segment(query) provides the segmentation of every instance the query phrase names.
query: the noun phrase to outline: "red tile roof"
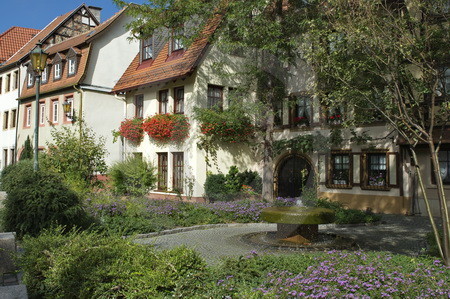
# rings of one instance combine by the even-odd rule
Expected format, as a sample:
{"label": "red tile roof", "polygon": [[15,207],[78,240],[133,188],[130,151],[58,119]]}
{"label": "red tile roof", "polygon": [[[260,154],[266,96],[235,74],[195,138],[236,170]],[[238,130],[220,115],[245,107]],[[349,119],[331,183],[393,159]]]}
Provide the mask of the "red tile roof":
{"label": "red tile roof", "polygon": [[65,19],[71,15],[73,11],[69,12],[56,18],[36,35],[26,44],[8,60],[7,60],[5,64],[10,64],[18,61],[23,57],[29,54],[29,53],[35,46],[38,41],[42,41],[57,28]]}
{"label": "red tile roof", "polygon": [[37,34],[40,30],[28,28],[18,27],[12,27],[0,35],[0,64],[3,63],[16,53],[20,49]]}
{"label": "red tile roof", "polygon": [[138,87],[150,85],[154,83],[168,80],[186,76],[193,72],[198,62],[201,58],[209,43],[210,38],[220,23],[222,17],[218,15],[208,23],[205,28],[198,38],[183,53],[175,52],[168,57],[169,41],[160,52],[158,56],[150,63],[144,62],[140,64],[140,58],[138,54],[124,73],[113,89],[114,92],[122,92],[134,89]]}

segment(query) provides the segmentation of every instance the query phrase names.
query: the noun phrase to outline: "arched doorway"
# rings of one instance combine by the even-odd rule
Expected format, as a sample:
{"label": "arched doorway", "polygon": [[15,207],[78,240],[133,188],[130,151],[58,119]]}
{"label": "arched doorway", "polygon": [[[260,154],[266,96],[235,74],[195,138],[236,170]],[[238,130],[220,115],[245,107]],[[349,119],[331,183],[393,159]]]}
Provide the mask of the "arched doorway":
{"label": "arched doorway", "polygon": [[310,163],[305,157],[296,154],[292,154],[285,157],[280,161],[278,165],[275,173],[276,193],[278,197],[297,197],[301,196],[304,186],[311,186],[313,182],[313,177],[312,168]]}

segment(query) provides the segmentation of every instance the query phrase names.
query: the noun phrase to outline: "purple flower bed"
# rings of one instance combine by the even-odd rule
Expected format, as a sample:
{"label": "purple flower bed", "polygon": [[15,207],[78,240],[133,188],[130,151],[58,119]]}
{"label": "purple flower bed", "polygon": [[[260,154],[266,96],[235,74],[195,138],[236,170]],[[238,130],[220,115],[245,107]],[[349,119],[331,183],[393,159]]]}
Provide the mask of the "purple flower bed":
{"label": "purple flower bed", "polygon": [[[409,298],[423,298],[428,297],[450,298],[450,281],[448,277],[449,271],[438,259],[431,264],[418,263],[412,267],[406,264],[391,261],[392,256],[384,254],[376,256],[369,256],[363,252],[354,253],[335,251],[331,251],[323,255],[315,258],[311,265],[302,273],[292,273],[281,270],[268,273],[262,283],[255,290],[262,295],[284,298],[376,298],[386,297]],[[410,262],[414,264],[414,259],[410,258]]]}
{"label": "purple flower bed", "polygon": [[88,204],[86,208],[87,212],[95,217],[107,215],[108,216],[118,216],[123,215],[126,210],[126,207],[125,203],[117,201],[112,202],[105,204],[92,204],[90,199],[86,199]]}
{"label": "purple flower bed", "polygon": [[224,217],[230,217],[235,220],[248,221],[259,221],[260,214],[263,208],[271,206],[271,204],[266,202],[257,201],[241,200],[242,201],[221,202],[217,202],[209,204],[205,204],[212,212],[219,216]]}

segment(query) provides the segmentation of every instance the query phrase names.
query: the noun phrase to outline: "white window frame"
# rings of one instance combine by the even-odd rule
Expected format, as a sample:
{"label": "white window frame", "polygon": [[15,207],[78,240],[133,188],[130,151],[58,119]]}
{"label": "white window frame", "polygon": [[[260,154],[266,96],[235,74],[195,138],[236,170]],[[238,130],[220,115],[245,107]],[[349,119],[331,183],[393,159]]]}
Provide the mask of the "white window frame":
{"label": "white window frame", "polygon": [[60,79],[61,77],[61,70],[62,66],[61,63],[56,63],[54,66],[54,79]]}
{"label": "white window frame", "polygon": [[73,117],[68,117],[65,113],[64,117],[66,118],[66,121],[71,122],[73,121],[74,112],[73,97],[68,97],[67,99],[66,97],[66,101],[70,104],[70,115]]}
{"label": "white window frame", "polygon": [[27,75],[27,86],[29,87],[33,86],[34,82],[34,75],[30,70]]}
{"label": "white window frame", "polygon": [[41,74],[41,82],[43,83],[47,83],[48,79],[48,67],[45,67]]}
{"label": "white window frame", "polygon": [[59,121],[59,100],[56,100],[52,101],[52,123],[58,123]]}
{"label": "white window frame", "polygon": [[142,54],[142,61],[152,59],[153,57],[153,37],[152,37],[142,40],[142,44],[141,48]]}
{"label": "white window frame", "polygon": [[46,114],[45,116],[46,107],[45,102],[41,102],[43,103],[39,103],[39,123],[40,125],[44,125],[45,123],[45,118]]}
{"label": "white window frame", "polygon": [[26,107],[26,111],[25,115],[26,119],[25,123],[26,127],[31,127],[31,109],[32,109],[31,105],[27,106]]}
{"label": "white window frame", "polygon": [[74,58],[69,58],[68,63],[68,74],[70,75],[74,75],[76,72],[76,58],[72,57]]}

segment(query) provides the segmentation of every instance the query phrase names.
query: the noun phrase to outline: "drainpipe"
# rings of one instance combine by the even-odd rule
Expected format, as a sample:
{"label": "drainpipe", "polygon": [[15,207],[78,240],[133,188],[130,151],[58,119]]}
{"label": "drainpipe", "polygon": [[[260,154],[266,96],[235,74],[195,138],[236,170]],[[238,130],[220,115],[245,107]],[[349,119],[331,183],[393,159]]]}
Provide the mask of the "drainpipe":
{"label": "drainpipe", "polygon": [[[123,117],[123,119],[125,119],[127,115],[127,106],[126,97],[117,95],[117,93],[113,93],[115,98],[124,102]],[[123,162],[125,159],[125,155],[126,151],[125,144],[123,137],[120,137],[121,144],[120,151],[120,155]]]}
{"label": "drainpipe", "polygon": [[76,85],[73,85],[73,88],[77,91],[78,91],[80,95],[79,108],[78,107],[79,111],[78,116],[80,140],[81,140],[82,134],[82,123],[83,119],[82,118],[83,100],[84,92],[81,88],[82,87],[78,88],[77,87]]}

